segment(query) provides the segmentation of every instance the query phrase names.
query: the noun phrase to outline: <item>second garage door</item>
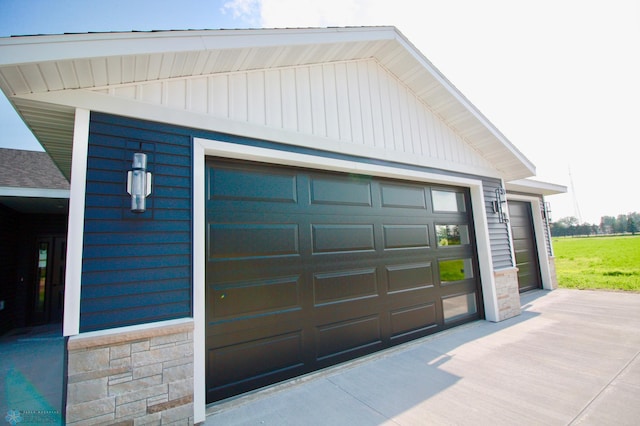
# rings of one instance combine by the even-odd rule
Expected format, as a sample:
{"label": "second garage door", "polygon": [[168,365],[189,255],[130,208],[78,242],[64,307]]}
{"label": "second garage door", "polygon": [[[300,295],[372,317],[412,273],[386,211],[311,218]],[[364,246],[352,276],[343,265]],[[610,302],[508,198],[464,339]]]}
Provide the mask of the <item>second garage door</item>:
{"label": "second garage door", "polygon": [[338,174],[215,159],[207,160],[207,243],[206,298],[207,401],[211,402],[302,374],[482,317],[482,305],[468,191],[463,188],[435,186],[356,175]]}
{"label": "second garage door", "polygon": [[508,201],[510,219],[510,223],[517,267],[518,271],[519,291],[523,292],[539,288],[541,288],[540,269],[538,260],[537,247],[534,236],[533,219],[532,214],[531,203],[522,201]]}

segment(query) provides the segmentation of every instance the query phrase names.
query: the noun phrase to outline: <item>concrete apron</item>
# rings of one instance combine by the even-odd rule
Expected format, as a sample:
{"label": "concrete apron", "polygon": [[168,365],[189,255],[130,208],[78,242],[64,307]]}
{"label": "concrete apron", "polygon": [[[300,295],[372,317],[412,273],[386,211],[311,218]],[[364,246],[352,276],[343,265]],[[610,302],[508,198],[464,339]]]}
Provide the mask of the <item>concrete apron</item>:
{"label": "concrete apron", "polygon": [[640,294],[559,289],[551,292],[536,291],[522,295],[522,315],[499,323],[478,321],[334,367],[210,406],[206,425],[270,424],[275,425],[412,425],[435,424],[478,425],[566,425],[637,424],[640,417],[640,314]]}

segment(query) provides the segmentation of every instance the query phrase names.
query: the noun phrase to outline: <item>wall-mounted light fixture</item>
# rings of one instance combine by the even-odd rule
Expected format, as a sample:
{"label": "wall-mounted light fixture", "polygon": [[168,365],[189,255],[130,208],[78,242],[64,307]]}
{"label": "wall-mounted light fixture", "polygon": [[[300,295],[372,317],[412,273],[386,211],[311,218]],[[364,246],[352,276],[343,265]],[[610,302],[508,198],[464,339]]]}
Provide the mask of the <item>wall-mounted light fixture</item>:
{"label": "wall-mounted light fixture", "polygon": [[541,206],[541,211],[543,219],[546,221],[547,225],[551,223],[552,222],[550,204],[549,202],[543,202]]}
{"label": "wall-mounted light fixture", "polygon": [[508,219],[505,207],[506,205],[506,191],[502,188],[496,188],[495,192],[496,194],[496,200],[492,202],[493,208],[493,212],[498,214],[499,222],[502,223],[507,223]]}
{"label": "wall-mounted light fixture", "polygon": [[146,209],[146,197],[151,194],[152,178],[152,174],[146,171],[147,165],[147,155],[143,153],[134,153],[133,160],[132,170],[128,171],[127,176],[127,191],[131,196],[131,211],[135,213],[143,213]]}

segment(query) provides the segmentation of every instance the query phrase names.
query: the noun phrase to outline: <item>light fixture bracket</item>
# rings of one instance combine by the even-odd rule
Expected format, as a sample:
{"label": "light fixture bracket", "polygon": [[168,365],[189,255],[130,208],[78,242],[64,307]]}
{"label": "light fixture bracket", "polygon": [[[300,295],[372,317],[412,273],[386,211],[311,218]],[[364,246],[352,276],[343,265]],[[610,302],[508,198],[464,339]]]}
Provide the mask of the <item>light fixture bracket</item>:
{"label": "light fixture bracket", "polygon": [[506,191],[500,187],[495,190],[496,197],[496,201],[492,201],[493,212],[497,214],[500,223],[508,223],[509,221],[506,210]]}
{"label": "light fixture bracket", "polygon": [[135,213],[142,213],[146,211],[146,198],[151,194],[152,188],[152,174],[146,170],[147,168],[147,155],[143,153],[134,153],[133,157],[132,170],[127,171],[127,191],[131,196],[131,211]]}

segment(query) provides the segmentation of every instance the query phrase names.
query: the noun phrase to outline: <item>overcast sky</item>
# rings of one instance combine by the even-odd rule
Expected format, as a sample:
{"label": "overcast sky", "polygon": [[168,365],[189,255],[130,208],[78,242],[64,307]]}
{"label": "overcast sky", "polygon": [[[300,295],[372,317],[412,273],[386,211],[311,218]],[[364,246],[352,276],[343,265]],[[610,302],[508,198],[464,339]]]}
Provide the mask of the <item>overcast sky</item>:
{"label": "overcast sky", "polygon": [[[175,0],[0,0],[0,36],[74,32],[185,29],[394,25],[517,147],[537,166],[537,179],[569,186],[569,194],[550,196],[554,219],[572,215],[597,225],[601,216],[640,211],[640,137],[637,129],[640,122],[640,0],[480,0]],[[42,149],[2,96],[0,103],[1,146],[28,149]]]}

